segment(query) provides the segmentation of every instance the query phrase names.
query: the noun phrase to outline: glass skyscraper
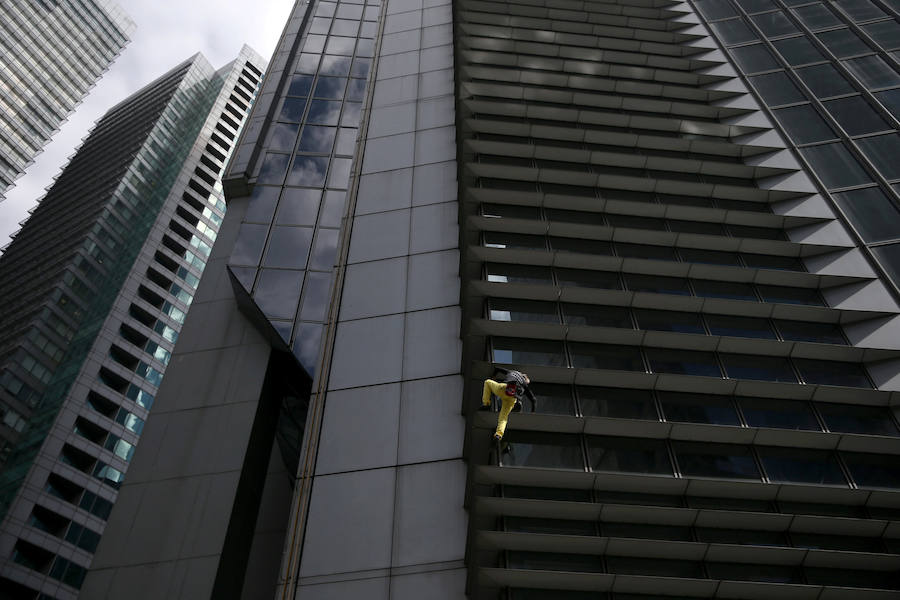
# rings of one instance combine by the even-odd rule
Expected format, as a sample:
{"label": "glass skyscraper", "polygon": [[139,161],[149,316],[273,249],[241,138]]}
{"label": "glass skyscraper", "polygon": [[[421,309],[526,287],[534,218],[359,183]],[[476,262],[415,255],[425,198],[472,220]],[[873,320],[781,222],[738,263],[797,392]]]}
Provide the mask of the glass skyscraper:
{"label": "glass skyscraper", "polygon": [[[137,597],[641,600],[719,598],[891,598],[900,591],[900,430],[896,408],[900,383],[900,301],[891,251],[897,239],[896,124],[898,7],[890,2],[576,0],[387,0],[297,2],[223,182],[229,211],[145,434],[83,590],[93,598]],[[497,367],[520,369],[530,375],[538,411],[513,414],[503,446],[490,443],[498,414],[479,410],[483,383]]]}
{"label": "glass skyscraper", "polygon": [[15,179],[20,176],[76,106],[121,52],[134,29],[134,24],[118,5],[108,0],[64,0],[60,1],[23,0],[14,2],[5,2],[0,13],[0,202]]}
{"label": "glass skyscraper", "polygon": [[109,110],[99,121],[0,259],[0,393],[2,460],[0,475],[0,584],[4,597],[75,599],[143,429],[225,213],[220,177],[255,97],[266,61],[246,45],[235,59],[217,71],[198,53]]}

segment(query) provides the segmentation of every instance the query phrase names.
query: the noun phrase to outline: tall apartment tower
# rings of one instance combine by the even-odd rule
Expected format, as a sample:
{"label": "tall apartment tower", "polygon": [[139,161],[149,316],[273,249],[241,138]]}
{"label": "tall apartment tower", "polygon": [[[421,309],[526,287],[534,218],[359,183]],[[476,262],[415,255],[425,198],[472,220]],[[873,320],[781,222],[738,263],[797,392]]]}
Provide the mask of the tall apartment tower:
{"label": "tall apartment tower", "polygon": [[266,61],[246,45],[235,59],[217,71],[198,53],[108,111],[99,121],[0,259],[0,365],[3,459],[0,475],[0,588],[2,597],[74,599],[104,528],[187,313],[225,211],[220,177],[256,94]]}
{"label": "tall apartment tower", "polygon": [[135,25],[116,3],[108,0],[65,0],[49,2],[42,0],[19,0],[4,3],[0,16],[0,202],[9,187],[26,169],[68,116],[117,57],[128,42]]}
{"label": "tall apartment tower", "polygon": [[[315,0],[296,4],[224,181],[228,213],[157,401],[83,590],[90,598],[176,598],[588,600],[831,598],[888,599],[900,594],[900,310],[897,271],[897,170],[899,4],[893,0],[810,2],[791,0],[385,0]],[[483,383],[499,366],[529,373],[538,411],[513,413],[503,445],[491,444],[498,413],[480,411]]]}

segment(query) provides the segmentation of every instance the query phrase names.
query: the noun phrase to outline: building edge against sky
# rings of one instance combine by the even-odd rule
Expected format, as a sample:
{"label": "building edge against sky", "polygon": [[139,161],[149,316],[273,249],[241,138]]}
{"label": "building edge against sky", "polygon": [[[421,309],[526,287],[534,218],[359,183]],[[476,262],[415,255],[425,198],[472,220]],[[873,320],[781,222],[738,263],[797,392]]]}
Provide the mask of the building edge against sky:
{"label": "building edge against sky", "polygon": [[[896,140],[897,110],[887,100],[900,85],[888,30],[896,31],[896,5],[862,0],[828,3],[763,0],[674,1],[508,2],[394,0],[387,3],[297,2],[224,182],[230,208],[140,446],[83,590],[92,597],[454,598],[641,598],[640,593],[685,598],[769,598],[773,591],[799,597],[889,598],[897,594],[900,430],[897,423],[899,309],[890,265],[865,232],[872,215],[896,210],[895,178],[881,152]],[[492,452],[488,442],[497,415],[474,411],[493,362],[530,372],[541,409],[513,417],[510,453]],[[853,129],[838,101],[856,98],[877,115],[866,133]],[[849,33],[863,45],[844,55]],[[825,88],[838,73],[848,87]],[[292,491],[284,478],[296,467]]]}
{"label": "building edge against sky", "polygon": [[[2,483],[3,526],[0,532],[3,560],[0,564],[4,593],[16,597],[75,598],[140,435],[225,212],[220,177],[254,99],[266,61],[246,45],[232,62],[216,70],[199,53],[113,107],[101,118],[0,259],[0,287],[18,300],[4,303],[3,328],[15,334],[4,338],[3,391],[5,456]],[[64,222],[67,235],[58,234]]]}
{"label": "building edge against sky", "polygon": [[70,1],[51,3],[29,0],[7,4],[0,18],[0,46],[2,53],[0,73],[0,202],[4,199],[5,192],[33,161],[68,116],[122,51],[136,26],[116,3],[109,0]]}

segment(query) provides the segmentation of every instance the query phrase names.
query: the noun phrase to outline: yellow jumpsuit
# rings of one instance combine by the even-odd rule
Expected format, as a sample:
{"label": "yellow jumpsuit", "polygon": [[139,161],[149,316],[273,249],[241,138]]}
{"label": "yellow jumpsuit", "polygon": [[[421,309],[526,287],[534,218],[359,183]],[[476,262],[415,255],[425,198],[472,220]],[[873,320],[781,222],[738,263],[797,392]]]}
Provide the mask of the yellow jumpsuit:
{"label": "yellow jumpsuit", "polygon": [[490,406],[491,402],[490,398],[492,393],[502,399],[502,404],[498,419],[498,423],[495,436],[499,438],[503,437],[508,421],[509,416],[516,402],[516,397],[506,395],[506,383],[497,382],[491,379],[484,380],[482,402],[484,406]]}

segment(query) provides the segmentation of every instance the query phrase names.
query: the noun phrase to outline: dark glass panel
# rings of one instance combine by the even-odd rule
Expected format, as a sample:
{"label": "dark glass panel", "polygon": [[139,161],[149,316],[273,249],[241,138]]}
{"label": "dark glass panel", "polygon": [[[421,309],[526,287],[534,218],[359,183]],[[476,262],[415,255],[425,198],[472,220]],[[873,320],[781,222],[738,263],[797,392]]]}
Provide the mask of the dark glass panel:
{"label": "dark glass panel", "polygon": [[296,156],[290,172],[287,178],[287,184],[291,185],[317,187],[324,186],[329,159],[326,157]]}
{"label": "dark glass panel", "polygon": [[886,130],[891,128],[884,120],[869,104],[863,97],[859,96],[837,99],[825,102],[824,105],[838,123],[850,136],[854,136]]}
{"label": "dark glass panel", "polygon": [[339,229],[319,228],[316,233],[316,237],[308,269],[329,271],[334,267],[336,262],[337,246],[339,235]]}
{"label": "dark glass panel", "polygon": [[294,146],[299,128],[299,124],[279,123],[275,123],[270,132],[267,148],[273,150],[289,152],[293,151]]}
{"label": "dark glass panel", "polygon": [[569,345],[574,368],[589,368],[614,370],[645,371],[639,348],[628,346],[603,345],[572,342]]}
{"label": "dark glass panel", "polygon": [[811,164],[814,170],[826,187],[830,189],[853,186],[869,182],[870,177],[842,143],[832,143],[802,148],[801,152]]}
{"label": "dark glass panel", "polygon": [[865,508],[861,506],[837,504],[809,503],[778,501],[780,512],[787,514],[805,514],[827,516],[833,516],[857,518],[866,518]]}
{"label": "dark glass panel", "polygon": [[556,488],[534,487],[503,485],[503,497],[530,499],[562,501],[573,502],[591,502],[591,490]]}
{"label": "dark glass panel", "polygon": [[356,36],[358,32],[360,24],[358,20],[342,19],[335,19],[331,31],[332,34],[344,36]]}
{"label": "dark glass panel", "polygon": [[692,221],[671,220],[668,222],[670,231],[677,232],[693,233],[711,235],[725,235],[725,230],[723,225],[719,223]]}
{"label": "dark glass panel", "polygon": [[900,281],[900,244],[890,244],[871,248],[880,262],[894,281]]}
{"label": "dark glass panel", "polygon": [[263,265],[270,267],[302,269],[306,267],[313,233],[313,229],[309,227],[289,227],[275,226],[270,234],[269,241]]}
{"label": "dark glass panel", "polygon": [[798,144],[802,144],[833,139],[837,137],[829,125],[824,121],[810,104],[797,106],[780,109],[773,111],[776,117],[794,142]]}
{"label": "dark glass panel", "polygon": [[746,12],[751,13],[760,12],[773,9],[778,8],[772,0],[737,0],[737,2]]}
{"label": "dark glass panel", "polygon": [[666,447],[665,441],[653,439],[614,437],[588,436],[588,450],[591,469],[595,471],[610,471],[644,473],[671,475],[672,469]]}
{"label": "dark glass panel", "polygon": [[527,364],[565,367],[566,363],[562,342],[542,340],[527,340],[512,338],[493,338],[492,342],[493,348],[493,362],[504,364]]}
{"label": "dark glass panel", "polygon": [[869,89],[893,86],[900,84],[900,75],[880,57],[873,55],[843,61],[845,66]]}
{"label": "dark glass panel", "polygon": [[268,226],[264,225],[246,224],[241,224],[238,235],[229,260],[229,264],[238,265],[248,265],[255,266],[259,264],[268,231]]}
{"label": "dark glass panel", "polygon": [[300,290],[304,275],[302,271],[263,269],[260,273],[253,297],[256,303],[266,316],[272,318],[292,319],[295,314],[300,294]]}
{"label": "dark glass panel", "polygon": [[851,93],[855,91],[852,85],[830,64],[823,64],[796,69],[796,72],[804,82],[818,98],[824,98]]}
{"label": "dark glass panel", "polygon": [[337,125],[339,118],[342,103],[340,101],[312,100],[307,120],[308,124],[332,125]]}
{"label": "dark glass panel", "polygon": [[833,453],[829,451],[808,449],[777,447],[756,447],[769,480],[773,482],[785,482],[808,483],[827,485],[845,485],[846,481]]}
{"label": "dark glass panel", "polygon": [[882,553],[885,549],[879,538],[843,535],[831,535],[810,533],[790,532],[792,546],[806,548],[858,552]]}
{"label": "dark glass panel", "polygon": [[535,396],[537,400],[537,413],[548,414],[575,415],[575,410],[574,399],[571,386],[565,385],[551,384],[541,383],[531,383],[529,388]]}
{"label": "dark glass panel", "polygon": [[744,498],[725,498],[701,497],[687,496],[687,505],[691,508],[714,510],[733,510],[755,512],[777,512],[773,503],[767,500],[760,500]]}
{"label": "dark glass panel", "polygon": [[306,126],[303,131],[298,148],[298,152],[326,153],[330,153],[333,145],[336,132],[336,128],[332,127],[310,126]]}
{"label": "dark glass panel", "polygon": [[520,234],[510,234],[499,232],[484,232],[484,246],[494,248],[510,248],[533,249],[546,249],[546,241],[543,236]]}
{"label": "dark glass panel", "polygon": [[280,225],[315,225],[317,215],[321,198],[321,191],[312,189],[286,188],[283,193],[278,208],[276,222]]}
{"label": "dark glass panel", "polygon": [[583,416],[655,420],[659,420],[653,400],[652,392],[648,390],[638,389],[577,386],[577,391]]}
{"label": "dark glass panel", "polygon": [[641,309],[634,309],[639,329],[688,333],[706,333],[698,313]]}
{"label": "dark glass panel", "polygon": [[609,572],[627,575],[645,575],[663,577],[692,578],[703,578],[702,563],[682,560],[670,560],[610,556],[606,558]]}
{"label": "dark glass panel", "polygon": [[738,317],[727,315],[704,315],[711,334],[724,336],[745,337],[768,339],[777,339],[767,319],[748,317]]}
{"label": "dark glass panel", "polygon": [[665,418],[669,421],[740,426],[740,421],[731,398],[726,396],[687,393],[683,392],[658,392],[658,396]]}
{"label": "dark glass panel", "polygon": [[356,147],[356,138],[359,130],[352,128],[340,128],[337,138],[337,142],[334,151],[335,155],[353,155]]}
{"label": "dark glass panel", "polygon": [[841,29],[833,31],[825,32],[816,35],[822,41],[825,46],[839,58],[870,52],[871,50],[856,34],[847,29]]}
{"label": "dark glass panel", "polygon": [[508,299],[489,299],[489,316],[490,320],[507,321],[518,321],[559,323],[559,318],[556,303]]}
{"label": "dark glass panel", "polygon": [[306,321],[325,321],[329,304],[332,279],[331,273],[308,272],[302,294],[303,300],[300,312],[300,319]]}
{"label": "dark glass panel", "polygon": [[900,578],[895,571],[853,570],[849,569],[804,567],[807,583],[814,585],[867,588],[900,589]]}
{"label": "dark glass panel", "polygon": [[889,180],[894,180],[900,178],[900,162],[898,158],[900,154],[900,135],[894,133],[890,134],[865,138],[857,140],[857,143],[882,176]]}
{"label": "dark glass panel", "polygon": [[762,380],[795,383],[797,379],[787,358],[768,356],[760,356],[733,354],[720,354],[729,378],[740,379]]}
{"label": "dark glass panel", "polygon": [[501,461],[502,466],[521,466],[545,468],[576,469],[580,470],[584,469],[580,436],[571,434],[514,431],[509,434],[510,452],[502,454]]}
{"label": "dark glass panel", "polygon": [[617,227],[657,230],[666,230],[666,223],[665,219],[659,218],[643,217],[628,215],[623,215],[611,214],[607,216],[607,220],[610,226]]}
{"label": "dark glass panel", "polygon": [[868,0],[834,0],[835,3],[855,21],[862,21],[879,18],[887,16],[883,11]]}
{"label": "dark glass panel", "polygon": [[323,57],[321,66],[319,70],[319,75],[325,75],[345,77],[349,74],[350,70],[351,58],[344,56],[335,56],[327,55]]}
{"label": "dark glass panel", "polygon": [[873,387],[869,381],[864,368],[860,364],[855,363],[809,359],[794,359],[795,364],[805,382],[809,384],[817,384],[867,388]]}
{"label": "dark glass panel", "polygon": [[627,289],[634,291],[671,294],[680,295],[691,295],[687,279],[671,277],[624,273],[624,277]]}
{"label": "dark glass panel", "polygon": [[885,407],[843,404],[819,403],[817,406],[829,430],[836,432],[893,436],[900,435],[889,408]]}
{"label": "dark glass panel", "polygon": [[325,193],[325,197],[318,223],[319,226],[332,227],[339,227],[345,212],[346,202],[346,193],[342,191],[334,191],[330,190]]}
{"label": "dark glass panel", "polygon": [[721,372],[714,353],[710,352],[691,351],[653,348],[645,350],[652,373],[666,373],[713,377],[721,377]]}
{"label": "dark glass panel", "polygon": [[760,476],[750,448],[743,446],[721,444],[705,443],[673,442],[672,444],[682,475],[689,476],[758,480]]}
{"label": "dark glass panel", "polygon": [[551,237],[550,242],[552,250],[612,256],[612,243],[605,241],[574,238],[555,237]]}
{"label": "dark glass panel", "polygon": [[307,98],[293,98],[289,97],[285,99],[278,117],[279,121],[298,122],[302,120],[303,115],[307,102]]}
{"label": "dark glass panel", "polygon": [[683,261],[695,263],[720,265],[737,266],[741,265],[739,257],[737,253],[712,250],[708,250],[691,248],[680,248],[679,252]]}
{"label": "dark glass panel", "polygon": [[847,345],[845,339],[839,326],[829,323],[822,323],[798,321],[776,320],[775,322],[782,336],[785,340],[796,341],[806,341],[810,342]]}
{"label": "dark glass panel", "polygon": [[365,98],[366,79],[352,78],[349,83],[346,95],[346,99],[350,101],[360,102]]}
{"label": "dark glass panel", "polygon": [[893,20],[883,21],[864,26],[863,29],[867,33],[886,50],[891,50],[900,47],[900,23],[892,19]]}
{"label": "dark glass panel", "polygon": [[566,324],[623,328],[633,328],[629,310],[625,307],[611,306],[600,306],[581,304],[563,304],[563,312]]}
{"label": "dark glass panel", "polygon": [[263,184],[271,184],[282,185],[290,157],[288,154],[283,154],[267,153],[260,168],[256,183]]}
{"label": "dark glass panel", "polygon": [[333,189],[346,189],[349,184],[350,171],[352,159],[346,158],[334,158],[332,160],[327,182],[327,187]]}
{"label": "dark glass panel", "polygon": [[340,77],[319,77],[315,87],[314,97],[329,99],[339,99],[343,98],[345,88],[348,79]]}
{"label": "dark glass panel", "polygon": [[584,287],[602,289],[621,289],[622,285],[618,273],[612,272],[569,269],[557,268],[556,272],[559,285],[566,286]]}
{"label": "dark glass panel", "polygon": [[757,289],[765,302],[805,305],[821,306],[825,305],[817,289],[764,285],[756,285]]}
{"label": "dark glass panel", "polygon": [[276,207],[281,187],[263,186],[255,186],[251,195],[247,211],[244,217],[244,222],[269,223]]}
{"label": "dark glass panel", "polygon": [[792,103],[805,100],[805,98],[800,91],[784,72],[778,72],[769,74],[750,77],[750,81],[768,105],[773,106]]}
{"label": "dark glass panel", "polygon": [[792,566],[778,565],[727,563],[708,562],[706,564],[710,578],[741,581],[754,581],[770,583],[803,583],[803,579],[799,568]]}
{"label": "dark glass panel", "polygon": [[504,531],[528,533],[593,536],[597,534],[596,524],[592,521],[583,521],[564,519],[552,519],[517,517],[504,517]]}
{"label": "dark glass panel", "polygon": [[319,54],[304,53],[300,55],[297,63],[296,72],[302,73],[315,74],[318,68],[320,58]]}
{"label": "dark glass panel", "polygon": [[507,568],[523,570],[554,571],[600,573],[604,572],[602,557],[584,554],[569,554],[538,552],[516,551],[507,551]]}
{"label": "dark glass panel", "polygon": [[831,11],[827,6],[819,3],[794,9],[794,12],[804,24],[808,26],[813,31],[837,25],[843,24]]}
{"label": "dark glass panel", "polygon": [[545,208],[547,218],[551,221],[556,221],[572,223],[589,224],[602,226],[607,224],[605,217],[602,213],[572,210],[566,210],[549,208]]}
{"label": "dark glass panel", "polygon": [[785,533],[780,531],[749,530],[743,529],[726,529],[703,527],[696,527],[697,540],[701,542],[723,544],[765,546],[778,546],[783,547],[789,545]]}
{"label": "dark glass panel", "polygon": [[697,296],[711,298],[725,298],[752,301],[756,301],[757,298],[752,285],[748,283],[736,282],[728,282],[708,280],[692,280],[693,287]]}
{"label": "dark glass panel", "polygon": [[797,32],[797,28],[783,12],[778,11],[761,14],[750,17],[756,25],[761,29],[766,37],[775,37]]}
{"label": "dark glass panel", "polygon": [[295,75],[291,78],[291,82],[287,94],[289,96],[293,96],[304,97],[308,96],[312,85],[313,77],[309,75]]}
{"label": "dark glass panel", "polygon": [[617,255],[622,257],[672,261],[677,260],[674,248],[663,246],[616,243],[616,251]]}
{"label": "dark glass panel", "polygon": [[796,66],[824,60],[824,58],[817,48],[804,36],[774,41],[773,44],[779,52],[791,66]]}
{"label": "dark glass panel", "polygon": [[757,39],[756,35],[743,20],[739,18],[712,23],[712,27],[725,43],[729,45],[752,41]]}
{"label": "dark glass panel", "polygon": [[534,220],[541,220],[540,207],[500,204],[483,203],[481,207],[483,215],[489,217],[510,218],[514,218]]}
{"label": "dark glass panel", "polygon": [[603,490],[597,490],[595,493],[595,501],[599,503],[610,504],[655,506],[678,507],[683,507],[682,496],[658,494],[653,494],[630,492],[619,492]]}
{"label": "dark glass panel", "polygon": [[500,263],[488,263],[486,266],[486,275],[488,281],[505,283],[521,283],[552,284],[552,277],[550,269],[546,267],[521,265]]}
{"label": "dark glass panel", "polygon": [[862,487],[896,488],[900,488],[900,463],[894,455],[871,454],[867,453],[841,452],[842,456],[850,471],[851,475],[857,484]]}
{"label": "dark glass panel", "polygon": [[793,257],[762,254],[749,254],[743,253],[741,255],[747,267],[770,269],[797,271],[802,272],[806,270],[801,260]]}
{"label": "dark glass panel", "polygon": [[702,14],[709,20],[713,20],[736,16],[737,12],[728,0],[698,0],[695,4]]}
{"label": "dark glass panel", "polygon": [[601,536],[608,537],[662,540],[685,541],[693,541],[691,527],[684,526],[605,522],[600,524]]}
{"label": "dark glass panel", "polygon": [[567,591],[543,589],[509,589],[509,600],[597,600],[598,596],[595,592]]}
{"label": "dark glass panel", "polygon": [[743,397],[738,400],[747,423],[750,427],[762,427],[807,430],[822,430],[810,407],[806,402],[791,400],[756,398]]}

